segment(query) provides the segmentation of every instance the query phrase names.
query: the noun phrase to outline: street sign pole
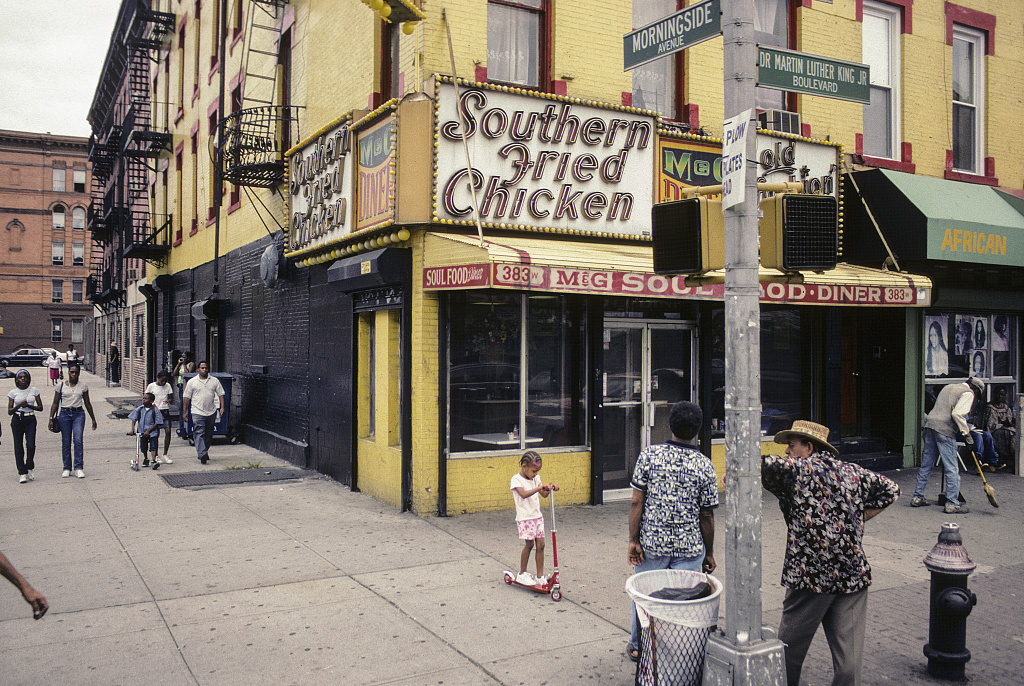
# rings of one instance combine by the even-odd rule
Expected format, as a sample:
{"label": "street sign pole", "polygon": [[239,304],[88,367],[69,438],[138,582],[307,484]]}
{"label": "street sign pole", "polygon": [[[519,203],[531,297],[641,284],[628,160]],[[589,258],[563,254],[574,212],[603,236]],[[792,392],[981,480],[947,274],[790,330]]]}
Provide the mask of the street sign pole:
{"label": "street sign pole", "polygon": [[[762,569],[761,536],[760,423],[760,323],[758,263],[758,203],[755,166],[749,162],[756,157],[755,136],[746,136],[743,176],[743,200],[725,210],[725,401],[726,435],[725,554],[726,568],[725,629],[712,633],[706,650],[703,686],[761,686],[785,683],[784,645],[768,631],[763,633],[761,594]],[[757,58],[754,30],[753,2],[723,2],[724,70],[725,117],[731,118],[754,107],[755,101],[755,73]]]}

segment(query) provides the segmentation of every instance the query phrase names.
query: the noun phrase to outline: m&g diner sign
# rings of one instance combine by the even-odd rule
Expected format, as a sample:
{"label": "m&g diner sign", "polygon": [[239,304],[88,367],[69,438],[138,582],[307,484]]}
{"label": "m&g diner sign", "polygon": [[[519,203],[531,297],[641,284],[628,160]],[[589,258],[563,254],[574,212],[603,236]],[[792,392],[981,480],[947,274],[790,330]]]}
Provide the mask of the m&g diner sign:
{"label": "m&g diner sign", "polygon": [[[592,234],[642,235],[648,232],[653,192],[652,173],[656,130],[654,114],[562,98],[516,94],[492,87],[460,87],[458,99],[454,85],[447,80],[439,80],[436,148],[435,221],[474,225],[473,205],[469,184],[475,189],[481,222],[490,227],[555,229]],[[467,139],[471,169],[467,169],[462,133]],[[460,120],[460,107],[466,123]]]}

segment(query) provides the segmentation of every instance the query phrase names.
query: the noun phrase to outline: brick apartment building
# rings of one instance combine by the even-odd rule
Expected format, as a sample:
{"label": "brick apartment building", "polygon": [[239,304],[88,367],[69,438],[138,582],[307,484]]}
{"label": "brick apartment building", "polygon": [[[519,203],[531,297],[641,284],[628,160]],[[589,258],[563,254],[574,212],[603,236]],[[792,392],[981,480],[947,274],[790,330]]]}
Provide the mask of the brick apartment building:
{"label": "brick apartment building", "polygon": [[85,295],[86,278],[89,274],[92,240],[85,227],[90,187],[87,138],[1,130],[0,135],[0,311],[0,352],[10,352],[19,346],[52,347],[64,351],[71,342],[82,352],[85,341],[85,329],[93,309]]}

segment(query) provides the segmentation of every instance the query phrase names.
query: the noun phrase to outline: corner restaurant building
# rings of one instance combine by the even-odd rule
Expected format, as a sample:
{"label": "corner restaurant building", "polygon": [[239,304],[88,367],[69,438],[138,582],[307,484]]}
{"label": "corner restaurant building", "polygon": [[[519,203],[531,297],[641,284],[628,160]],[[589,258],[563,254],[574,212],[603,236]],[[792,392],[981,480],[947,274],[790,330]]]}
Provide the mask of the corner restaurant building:
{"label": "corner restaurant building", "polygon": [[[683,398],[700,403],[708,420],[701,444],[724,476],[724,287],[720,272],[699,283],[652,273],[650,227],[652,203],[677,198],[680,187],[714,183],[721,142],[660,132],[654,112],[453,80],[438,75],[431,92],[342,117],[289,151],[289,228],[285,253],[299,266],[323,271],[338,300],[331,316],[347,320],[333,331],[352,331],[352,356],[331,361],[324,373],[346,376],[352,392],[337,396],[339,427],[351,423],[349,475],[352,486],[397,506],[428,515],[510,508],[508,484],[524,449],[535,449],[544,457],[544,479],[560,482],[562,503],[599,503],[626,488],[639,450],[669,438],[668,408]],[[864,432],[877,423],[903,423],[876,410],[868,395],[843,397],[842,371],[861,362],[861,349],[882,326],[901,332],[917,309],[930,305],[931,285],[927,278],[843,264],[831,272],[790,274],[761,270],[763,440],[798,417],[815,418],[845,432]],[[838,146],[789,137],[759,135],[759,170],[766,181],[801,179],[809,191],[841,195]],[[880,360],[871,373],[902,375],[908,349]],[[861,322],[856,342],[841,335],[850,322]]]}

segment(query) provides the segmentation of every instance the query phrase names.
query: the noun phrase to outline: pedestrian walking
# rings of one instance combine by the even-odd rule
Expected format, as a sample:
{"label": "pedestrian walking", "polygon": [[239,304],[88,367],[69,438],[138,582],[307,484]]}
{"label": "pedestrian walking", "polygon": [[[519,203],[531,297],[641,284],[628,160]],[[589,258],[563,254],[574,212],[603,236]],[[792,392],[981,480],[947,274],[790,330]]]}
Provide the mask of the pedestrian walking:
{"label": "pedestrian walking", "polygon": [[49,381],[51,386],[56,386],[60,376],[62,363],[57,354],[56,350],[51,350],[50,355],[44,362],[49,371]]}
{"label": "pedestrian walking", "polygon": [[162,370],[157,373],[156,381],[151,383],[147,386],[146,391],[154,396],[154,404],[161,416],[161,422],[164,433],[163,462],[167,464],[174,463],[168,455],[171,438],[170,408],[175,402],[175,390],[169,382],[169,375],[166,371]]}
{"label": "pedestrian walking", "polygon": [[[639,455],[630,481],[633,489],[629,515],[629,540],[627,548],[627,560],[634,568],[634,573],[663,569],[675,569],[709,573],[717,567],[714,558],[714,510],[719,504],[717,477],[711,460],[695,448],[696,436],[703,422],[703,414],[699,405],[682,400],[671,407],[669,422],[672,438],[663,444],[647,447]],[[636,609],[634,604],[630,638],[627,649],[630,659],[637,661],[639,657],[639,629]]]}
{"label": "pedestrian walking", "polygon": [[965,514],[970,510],[959,499],[960,476],[956,442],[959,435],[968,446],[973,447],[974,442],[966,418],[975,402],[984,396],[985,383],[976,377],[970,377],[967,382],[948,384],[939,392],[932,410],[927,414],[922,434],[922,459],[916,486],[911,501],[911,507],[927,506],[931,503],[924,496],[931,471],[940,459],[945,473],[945,501],[944,512],[948,514]]}
{"label": "pedestrian walking", "polygon": [[[558,491],[557,483],[543,484],[538,473],[542,467],[542,459],[539,454],[532,450],[525,453],[520,460],[520,471],[511,477],[510,485],[516,511],[516,524],[519,538],[525,542],[521,552],[520,571],[516,578],[516,582],[523,585],[543,586],[548,582],[544,574],[544,554],[545,542],[544,521],[540,506],[540,497],[548,497],[551,491]],[[526,571],[531,553],[536,548],[535,558],[537,573],[536,578]]]}
{"label": "pedestrian walking", "polygon": [[775,436],[775,442],[787,445],[785,456],[771,455],[762,457],[762,485],[777,498],[788,529],[781,584],[787,588],[778,638],[786,644],[785,656],[788,686],[799,686],[803,661],[819,625],[823,626],[833,659],[833,686],[860,686],[868,589],[872,576],[862,545],[865,522],[896,500],[900,492],[898,485],[886,477],[839,459],[837,450],[827,442],[829,428],[813,422],[800,420]]}
{"label": "pedestrian walking", "polygon": [[[50,410],[49,424],[52,431],[55,426],[59,427],[62,439],[62,454],[63,468],[62,477],[70,477],[73,469],[76,478],[85,478],[84,467],[84,440],[85,412],[87,411],[92,422],[91,427],[94,432],[98,426],[89,397],[88,385],[80,380],[80,366],[77,361],[68,364],[68,379],[60,384],[55,394]],[[74,455],[72,463],[72,442],[74,450]]]}
{"label": "pedestrian walking", "polygon": [[35,413],[43,410],[40,391],[31,384],[31,375],[25,368],[16,372],[15,383],[16,387],[9,392],[8,412],[10,416],[16,466],[19,476],[19,483],[26,483],[34,479],[33,475],[37,424]]}
{"label": "pedestrian walking", "polygon": [[198,366],[198,374],[190,379],[186,384],[183,393],[183,413],[186,418],[191,414],[193,425],[193,434],[198,460],[205,465],[209,458],[208,454],[212,439],[216,422],[223,417],[225,410],[224,390],[219,380],[210,375],[208,362],[202,360]]}

